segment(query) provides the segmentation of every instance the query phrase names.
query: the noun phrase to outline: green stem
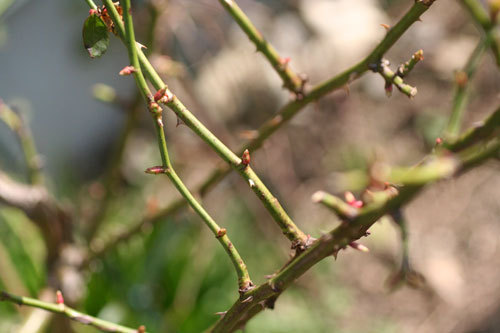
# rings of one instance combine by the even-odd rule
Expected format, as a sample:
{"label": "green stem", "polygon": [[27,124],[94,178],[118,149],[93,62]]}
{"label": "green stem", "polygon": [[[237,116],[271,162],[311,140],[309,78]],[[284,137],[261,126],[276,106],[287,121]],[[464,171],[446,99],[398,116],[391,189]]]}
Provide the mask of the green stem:
{"label": "green stem", "polygon": [[92,326],[102,331],[107,332],[132,333],[137,333],[138,330],[123,326],[79,312],[63,304],[56,304],[42,301],[32,298],[13,295],[4,291],[0,291],[0,301],[8,301],[20,305],[24,305],[42,309],[47,311],[64,315],[70,319],[79,322],[83,324]]}
{"label": "green stem", "polygon": [[303,81],[290,67],[286,62],[286,60],[282,59],[274,48],[262,35],[259,30],[255,27],[251,21],[241,9],[234,0],[218,0],[221,4],[228,12],[248,37],[255,45],[258,51],[264,55],[281,78],[284,86],[289,90],[298,95],[303,95]]}
{"label": "green stem", "polygon": [[21,116],[5,104],[4,104],[0,98],[0,119],[9,127],[11,131],[15,133],[20,144],[28,170],[29,182],[34,185],[44,185],[44,176],[41,170],[40,159],[36,149],[34,140],[31,132],[29,128],[23,120]]}
{"label": "green stem", "polygon": [[90,8],[96,10],[98,9],[97,5],[91,0],[85,0]]}
{"label": "green stem", "polygon": [[454,141],[448,142],[444,141],[443,147],[451,151],[456,152],[464,149],[474,144],[483,139],[487,138],[492,135],[498,135],[500,128],[500,106],[496,111],[491,114],[486,120],[484,120],[480,126],[476,126],[472,128],[467,131],[459,138]]}
{"label": "green stem", "polygon": [[460,131],[464,116],[467,103],[468,89],[470,81],[474,75],[482,57],[484,54],[492,39],[491,33],[488,33],[485,38],[482,38],[470,56],[462,71],[457,73],[455,81],[455,91],[452,109],[448,125],[445,132],[444,136],[446,140],[451,141],[456,139]]}
{"label": "green stem", "polygon": [[[412,6],[407,13],[394,27],[391,34],[387,34],[380,44],[384,47],[377,46],[364,60],[330,79],[319,84],[312,88],[310,92],[301,99],[297,99],[288,103],[279,111],[277,115],[263,124],[257,131],[257,136],[242,146],[238,153],[240,156],[246,148],[251,152],[257,150],[262,146],[263,142],[267,139],[308,105],[329,93],[333,91],[341,88],[353,80],[360,77],[363,73],[369,70],[368,59],[374,59],[379,54],[382,56],[394,43],[415,21],[418,21],[420,15],[428,9],[428,5],[421,6],[420,0]],[[135,232],[151,221],[156,221],[181,208],[182,203],[178,201],[159,212],[153,219],[145,218],[129,230],[121,234],[116,241],[112,240],[108,242],[106,248],[113,248],[118,243],[126,240],[133,236]],[[205,194],[231,171],[231,167],[226,164],[214,170],[206,179],[199,188],[198,193]],[[138,55],[140,63],[145,74],[157,89],[162,89],[165,85],[162,80],[140,48],[138,46]],[[105,251],[100,251],[98,255],[102,255]],[[169,207],[176,207],[173,211]],[[117,29],[120,31],[120,24]]]}
{"label": "green stem", "polygon": [[[169,156],[163,125],[162,116],[161,111],[155,110],[153,115],[164,172],[184,198],[201,218],[214,234],[228,254],[235,268],[238,278],[240,290],[246,290],[253,285],[250,278],[245,264],[235,247],[231,242],[224,229],[220,228],[217,224],[198,202],[180,179],[174,169]],[[137,69],[134,75],[137,85],[149,106],[152,102],[152,96],[140,68],[134,34],[133,22],[130,12],[130,0],[122,0],[123,14],[125,25],[125,30],[123,30],[123,25],[119,15],[111,0],[104,0],[109,13],[115,24],[121,32],[120,35],[125,36],[126,44],[129,54],[131,65]]]}
{"label": "green stem", "polygon": [[[266,308],[272,308],[277,297],[295,281],[317,263],[347,246],[350,243],[366,235],[366,231],[383,216],[398,209],[409,202],[428,184],[440,179],[447,179],[450,175],[444,171],[441,178],[429,177],[426,182],[415,185],[402,186],[397,195],[387,194],[383,200],[378,200],[365,206],[359,210],[359,214],[347,223],[342,224],[317,240],[305,251],[295,258],[275,275],[272,279],[260,285],[241,296],[217,323],[211,328],[211,332],[233,332],[239,327],[243,327],[247,321]],[[456,156],[460,163],[461,167],[455,170],[455,175],[468,168],[484,162],[486,158],[494,156],[498,151],[500,144],[500,140],[496,140],[480,153],[468,156]],[[244,302],[241,300],[250,300]]]}
{"label": "green stem", "polygon": [[394,72],[385,64],[380,64],[379,72],[389,86],[393,84],[397,87],[399,91],[411,98],[417,94],[417,88],[411,86],[405,83],[404,82],[402,77],[398,75]]}
{"label": "green stem", "polygon": [[491,35],[491,42],[490,46],[497,64],[500,68],[500,44],[495,38],[494,32],[495,24],[491,20],[488,14],[480,2],[475,0],[461,0],[462,5],[463,5],[472,17],[476,23],[480,26],[486,35]]}
{"label": "green stem", "polygon": [[339,198],[328,193],[321,191],[317,191],[312,197],[313,202],[322,204],[323,205],[334,212],[342,221],[347,222],[355,218],[358,214],[358,209],[351,206]]}
{"label": "green stem", "polygon": [[[172,97],[165,104],[173,110],[176,114],[184,123],[217,152],[219,156],[229,164],[243,176],[248,183],[255,184],[254,192],[264,194],[258,196],[273,217],[284,233],[294,244],[300,248],[306,246],[308,238],[294,223],[274,197],[248,165],[245,169],[241,169],[241,159],[236,155],[203,125],[166,86],[152,66],[142,51],[136,47],[136,51],[143,70],[157,90],[165,89],[165,94]],[[124,28],[120,19],[115,19],[114,14],[111,16],[121,37],[125,34]],[[115,8],[108,7],[110,14],[114,12],[118,15]],[[105,3],[111,3],[111,0],[104,0]]]}

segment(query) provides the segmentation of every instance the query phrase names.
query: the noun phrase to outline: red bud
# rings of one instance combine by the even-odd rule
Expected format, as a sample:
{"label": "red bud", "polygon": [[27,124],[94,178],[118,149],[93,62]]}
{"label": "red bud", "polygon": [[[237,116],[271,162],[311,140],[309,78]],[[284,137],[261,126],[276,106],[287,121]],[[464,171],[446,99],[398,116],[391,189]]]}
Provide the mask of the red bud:
{"label": "red bud", "polygon": [[61,291],[57,290],[59,291],[56,291],[56,303],[59,304],[64,304],[64,299]]}
{"label": "red bud", "polygon": [[163,166],[156,166],[148,168],[145,171],[145,173],[152,174],[160,174],[165,173],[166,170],[165,169]]}
{"label": "red bud", "polygon": [[119,73],[119,75],[123,76],[127,76],[132,74],[138,71],[137,70],[135,67],[131,66],[125,66]]}
{"label": "red bud", "polygon": [[246,166],[247,165],[249,165],[251,159],[250,158],[249,150],[247,149],[243,152],[242,157],[242,161],[241,163]]}

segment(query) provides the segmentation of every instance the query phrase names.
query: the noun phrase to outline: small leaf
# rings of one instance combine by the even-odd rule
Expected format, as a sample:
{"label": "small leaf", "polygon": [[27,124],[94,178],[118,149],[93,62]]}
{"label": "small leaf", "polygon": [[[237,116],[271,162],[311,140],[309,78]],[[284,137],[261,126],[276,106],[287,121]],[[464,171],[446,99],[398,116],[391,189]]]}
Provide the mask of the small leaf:
{"label": "small leaf", "polygon": [[83,28],[83,38],[84,46],[89,53],[90,57],[93,58],[102,56],[106,51],[109,44],[109,38],[107,28],[105,24],[99,16],[95,14],[88,17],[84,23]]}

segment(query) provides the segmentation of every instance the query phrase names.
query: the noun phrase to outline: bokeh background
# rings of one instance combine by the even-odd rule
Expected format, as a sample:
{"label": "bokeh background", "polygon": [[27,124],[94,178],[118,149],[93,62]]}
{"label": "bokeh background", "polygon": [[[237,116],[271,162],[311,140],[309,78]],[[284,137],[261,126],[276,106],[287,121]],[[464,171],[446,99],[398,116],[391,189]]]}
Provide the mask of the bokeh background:
{"label": "bokeh background", "polygon": [[[404,286],[391,291],[386,281],[398,268],[402,251],[397,227],[386,218],[371,228],[372,235],[361,241],[372,250],[367,254],[349,249],[317,265],[279,298],[275,310],[262,313],[248,324],[246,332],[500,332],[500,178],[498,162],[490,162],[456,179],[445,181],[428,188],[405,209],[410,235],[410,256],[413,267],[425,277],[426,285],[417,289]],[[339,224],[334,216],[309,200],[318,189],[340,194],[348,189],[357,193],[366,185],[357,177],[375,161],[411,166],[428,153],[446,124],[453,96],[454,72],[464,65],[481,35],[457,0],[438,0],[386,55],[394,68],[422,48],[426,59],[418,64],[406,81],[418,88],[417,97],[410,99],[396,91],[387,99],[382,78],[370,72],[345,89],[333,93],[305,109],[252,156],[252,165],[305,233],[318,236]],[[84,1],[1,0],[0,5],[0,97],[28,119],[49,178],[49,189],[73,211],[81,228],[101,197],[101,178],[137,93],[132,79],[117,74],[128,62],[125,47],[114,37],[105,56],[91,60],[82,46],[81,27],[89,11]],[[148,46],[153,63],[180,99],[225,143],[236,150],[249,134],[291,98],[274,72],[216,0],[133,1],[137,40]],[[187,209],[132,238],[90,265],[82,274],[84,281],[78,308],[87,313],[134,327],[144,323],[150,332],[201,332],[217,320],[216,312],[227,310],[237,296],[236,278],[228,258],[198,217]],[[414,2],[409,0],[239,0],[240,5],[282,56],[290,56],[292,69],[307,74],[312,85],[330,77],[363,58],[386,32],[380,23],[394,24]],[[238,176],[232,174],[202,199],[206,209],[227,231],[246,262],[255,283],[262,282],[289,258],[289,245],[260,203]],[[97,238],[103,240],[179,196],[168,180],[144,175],[144,169],[160,162],[150,117],[144,108],[129,139],[120,168],[120,185],[116,189]],[[34,297],[45,284],[44,247],[38,231],[18,210],[0,206],[0,289]],[[166,130],[175,166],[190,188],[196,187],[220,160],[187,126],[176,126],[175,116],[166,111]],[[471,86],[466,126],[482,119],[500,104],[500,74],[489,52],[483,59]],[[0,125],[0,168],[18,180],[25,181],[25,164],[12,132]],[[0,332],[17,332],[27,309],[0,303]],[[114,92],[120,103],[98,101]],[[92,328],[73,324],[75,332],[94,332]]]}

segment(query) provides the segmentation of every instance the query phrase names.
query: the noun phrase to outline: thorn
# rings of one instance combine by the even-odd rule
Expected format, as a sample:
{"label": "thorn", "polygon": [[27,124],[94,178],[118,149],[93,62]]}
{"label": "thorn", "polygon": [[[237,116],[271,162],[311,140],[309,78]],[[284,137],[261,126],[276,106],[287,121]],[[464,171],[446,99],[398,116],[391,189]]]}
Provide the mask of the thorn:
{"label": "thorn", "polygon": [[436,145],[438,145],[442,144],[442,138],[438,137],[435,141]]}
{"label": "thorn", "polygon": [[268,275],[264,275],[264,278],[267,279],[271,279],[277,274],[272,274]]}
{"label": "thorn", "polygon": [[355,242],[351,242],[350,244],[349,242],[349,246],[359,251],[367,253],[368,251],[369,253],[369,249],[365,246],[359,243]]}
{"label": "thorn", "polygon": [[144,45],[136,41],[136,45],[141,49],[146,49],[148,48]]}
{"label": "thorn", "polygon": [[120,76],[127,76],[132,74],[138,71],[137,70],[135,67],[131,66],[125,66],[119,73]]}
{"label": "thorn", "polygon": [[255,187],[255,182],[251,179],[248,180],[249,185],[251,188]]}
{"label": "thorn", "polygon": [[220,238],[226,235],[227,231],[225,228],[220,228],[217,232],[216,238]]}
{"label": "thorn", "polygon": [[245,150],[242,155],[241,160],[241,164],[245,166],[248,166],[250,162],[251,158],[250,159],[250,154],[248,149],[245,149]]}
{"label": "thorn", "polygon": [[350,89],[348,84],[344,84],[346,85],[342,86],[342,88],[345,92],[347,96],[350,96]]}
{"label": "thorn", "polygon": [[93,15],[97,15],[98,13],[98,11],[94,9],[90,9],[89,11],[89,15],[92,16]]}
{"label": "thorn", "polygon": [[253,301],[253,296],[250,296],[245,299],[246,300],[241,301],[241,303],[249,303]]}
{"label": "thorn", "polygon": [[162,166],[152,166],[154,167],[147,168],[145,171],[145,173],[152,174],[161,174],[166,173],[166,169]]}
{"label": "thorn", "polygon": [[385,87],[384,87],[386,95],[388,98],[392,96],[393,86],[391,82],[390,81],[386,81]]}
{"label": "thorn", "polygon": [[259,133],[257,130],[243,130],[238,133],[238,136],[243,139],[250,140],[256,139],[258,137]]}
{"label": "thorn", "polygon": [[157,122],[159,126],[163,128],[164,125],[163,124],[162,118],[160,113],[156,119]]}
{"label": "thorn", "polygon": [[382,23],[383,24],[379,24],[388,31],[388,29],[389,31],[391,27],[390,26],[390,25]]}
{"label": "thorn", "polygon": [[184,124],[184,123],[177,115],[176,124],[176,128],[179,126]]}
{"label": "thorn", "polygon": [[64,305],[64,299],[61,291],[59,290],[57,290],[56,293],[56,304],[60,305]]}
{"label": "thorn", "polygon": [[143,325],[142,325],[137,329],[137,333],[146,333],[146,327]]}
{"label": "thorn", "polygon": [[337,250],[333,252],[332,256],[333,256],[336,261],[338,256],[339,251],[340,250]]}
{"label": "thorn", "polygon": [[221,319],[224,318],[225,314],[226,316],[227,311],[222,311],[224,312],[216,312],[215,315],[217,315],[221,317]]}

